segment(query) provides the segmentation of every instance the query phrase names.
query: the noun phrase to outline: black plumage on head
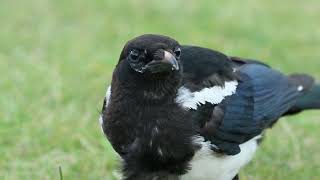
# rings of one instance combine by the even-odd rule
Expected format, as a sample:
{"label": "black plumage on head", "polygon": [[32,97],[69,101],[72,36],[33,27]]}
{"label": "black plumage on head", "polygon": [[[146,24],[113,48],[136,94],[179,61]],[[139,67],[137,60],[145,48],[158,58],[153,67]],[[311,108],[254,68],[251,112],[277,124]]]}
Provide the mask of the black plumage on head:
{"label": "black plumage on head", "polygon": [[[156,100],[161,100],[170,95],[174,95],[182,79],[182,69],[180,66],[179,56],[176,56],[175,51],[180,48],[180,44],[176,41],[166,36],[147,34],[135,38],[127,42],[121,53],[120,58],[114,73],[114,81],[119,81],[118,83],[124,86],[141,99]],[[135,55],[132,55],[133,51]],[[136,91],[132,91],[133,88]],[[171,60],[175,62],[170,62]]]}

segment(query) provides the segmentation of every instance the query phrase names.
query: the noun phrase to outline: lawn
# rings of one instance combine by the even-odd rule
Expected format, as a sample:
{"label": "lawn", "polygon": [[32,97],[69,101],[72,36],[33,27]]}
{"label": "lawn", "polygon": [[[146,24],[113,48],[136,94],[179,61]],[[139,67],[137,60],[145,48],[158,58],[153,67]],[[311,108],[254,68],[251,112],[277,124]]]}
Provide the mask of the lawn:
{"label": "lawn", "polygon": [[[106,0],[30,0],[26,1],[12,0],[2,0],[0,4],[0,129],[0,179],[10,180],[19,179],[59,179],[59,166],[65,179],[115,179],[118,163],[115,153],[101,132],[99,127],[98,118],[106,88],[110,81],[112,70],[116,64],[121,50],[126,41],[138,35],[146,33],[157,33],[171,36],[183,44],[193,44],[212,48],[230,55],[260,59],[285,73],[300,72],[310,73],[320,80],[320,4],[319,0],[300,1],[296,0],[277,0],[259,1],[255,0],[237,1],[173,1],[169,0],[155,1],[142,0],[130,1]],[[318,179],[320,175],[320,112],[310,111],[297,116],[283,119],[273,129],[268,131],[265,140],[255,158],[241,173],[241,179]]]}

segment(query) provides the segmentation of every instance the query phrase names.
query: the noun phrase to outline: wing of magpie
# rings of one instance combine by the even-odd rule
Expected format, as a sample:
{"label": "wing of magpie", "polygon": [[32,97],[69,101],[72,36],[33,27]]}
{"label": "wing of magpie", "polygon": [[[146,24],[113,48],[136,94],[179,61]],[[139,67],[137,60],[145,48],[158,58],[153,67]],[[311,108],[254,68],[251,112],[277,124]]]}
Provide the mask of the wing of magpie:
{"label": "wing of magpie", "polygon": [[243,65],[238,71],[239,75],[241,78],[235,94],[225,99],[221,105],[224,110],[224,118],[220,125],[214,132],[209,139],[216,145],[228,154],[236,154],[240,152],[238,145],[262,133],[264,129],[268,128],[271,125],[296,102],[297,97],[301,94],[296,85],[290,83],[289,79],[284,75],[277,71],[269,68],[263,65],[254,64]]}

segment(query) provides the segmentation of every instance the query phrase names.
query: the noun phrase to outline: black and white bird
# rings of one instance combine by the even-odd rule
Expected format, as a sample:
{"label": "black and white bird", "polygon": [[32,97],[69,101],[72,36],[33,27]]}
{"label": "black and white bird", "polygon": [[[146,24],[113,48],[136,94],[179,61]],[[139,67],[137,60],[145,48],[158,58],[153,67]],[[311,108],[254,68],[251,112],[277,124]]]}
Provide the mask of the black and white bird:
{"label": "black and white bird", "polygon": [[116,152],[121,156],[123,179],[130,180],[225,180],[238,179],[239,170],[251,160],[266,129],[271,127],[280,118],[285,115],[294,114],[307,109],[320,109],[320,85],[315,83],[312,77],[302,74],[295,74],[287,76],[258,61],[227,56],[219,52],[205,48],[193,46],[182,46],[175,40],[167,36],[146,34],[135,38],[126,43],[121,53],[119,61],[114,71],[111,84],[104,100],[100,121],[104,133]]}

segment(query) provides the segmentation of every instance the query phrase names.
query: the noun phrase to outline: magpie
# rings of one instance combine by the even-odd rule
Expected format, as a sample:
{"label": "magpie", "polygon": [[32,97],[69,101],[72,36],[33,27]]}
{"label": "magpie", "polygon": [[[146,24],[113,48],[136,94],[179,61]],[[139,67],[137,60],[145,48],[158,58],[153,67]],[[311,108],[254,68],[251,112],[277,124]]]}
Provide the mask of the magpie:
{"label": "magpie", "polygon": [[304,74],[297,74],[285,75],[265,64],[256,60],[229,56],[211,49],[195,46],[181,45],[175,40],[167,36],[151,34],[145,34],[128,41],[121,52],[119,60],[114,70],[111,84],[107,90],[99,120],[104,133],[114,149],[119,155],[122,162],[122,175],[125,180],[205,180],[211,179],[218,180],[238,179],[238,173],[252,158],[266,129],[271,127],[283,116],[296,114],[306,109],[320,109],[320,84],[316,84],[311,76]]}

